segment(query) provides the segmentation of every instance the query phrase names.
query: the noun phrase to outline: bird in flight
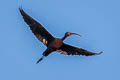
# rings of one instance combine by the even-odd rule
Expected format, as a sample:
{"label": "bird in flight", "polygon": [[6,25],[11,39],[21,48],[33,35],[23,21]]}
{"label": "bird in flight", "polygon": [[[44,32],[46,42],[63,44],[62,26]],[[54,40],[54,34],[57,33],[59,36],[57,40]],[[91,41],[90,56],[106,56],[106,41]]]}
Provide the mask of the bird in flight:
{"label": "bird in flight", "polygon": [[54,52],[54,51],[62,53],[60,54],[69,55],[82,55],[87,56],[98,55],[102,53],[102,52],[97,53],[91,52],[87,50],[80,48],[69,45],[63,42],[67,37],[73,35],[77,35],[81,37],[81,35],[76,33],[68,32],[66,32],[64,36],[60,39],[52,36],[42,25],[30,16],[21,8],[19,8],[19,10],[21,14],[22,15],[24,20],[28,25],[34,34],[38,39],[39,40],[48,48],[43,52],[42,57],[36,62],[38,63],[44,59],[44,57],[47,57],[50,53]]}

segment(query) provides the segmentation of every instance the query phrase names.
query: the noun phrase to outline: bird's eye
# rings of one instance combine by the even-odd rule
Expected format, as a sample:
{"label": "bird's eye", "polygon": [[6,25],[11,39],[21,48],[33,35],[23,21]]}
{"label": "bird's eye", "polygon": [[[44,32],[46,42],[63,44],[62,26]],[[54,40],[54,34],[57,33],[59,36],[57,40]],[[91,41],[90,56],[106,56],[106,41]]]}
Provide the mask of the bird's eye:
{"label": "bird's eye", "polygon": [[67,36],[71,35],[70,34],[70,32],[67,32]]}

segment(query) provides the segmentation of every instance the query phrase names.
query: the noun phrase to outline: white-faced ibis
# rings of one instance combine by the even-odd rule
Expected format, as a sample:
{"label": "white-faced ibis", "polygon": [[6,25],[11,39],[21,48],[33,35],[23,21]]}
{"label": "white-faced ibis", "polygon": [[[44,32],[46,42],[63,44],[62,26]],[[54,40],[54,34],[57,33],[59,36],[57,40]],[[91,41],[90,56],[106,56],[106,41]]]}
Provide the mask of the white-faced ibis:
{"label": "white-faced ibis", "polygon": [[39,63],[42,59],[43,61],[43,58],[47,56],[54,51],[59,52],[66,55],[86,55],[84,56],[98,55],[102,53],[103,52],[97,53],[91,52],[81,48],[79,48],[66,44],[63,42],[68,36],[75,35],[82,36],[76,33],[66,32],[63,38],[60,39],[58,38],[53,37],[42,25],[30,16],[25,12],[24,11],[22,8],[19,8],[19,10],[21,14],[22,15],[25,22],[27,23],[34,34],[45,46],[46,44],[47,49],[44,51],[42,55],[44,55],[36,62]]}

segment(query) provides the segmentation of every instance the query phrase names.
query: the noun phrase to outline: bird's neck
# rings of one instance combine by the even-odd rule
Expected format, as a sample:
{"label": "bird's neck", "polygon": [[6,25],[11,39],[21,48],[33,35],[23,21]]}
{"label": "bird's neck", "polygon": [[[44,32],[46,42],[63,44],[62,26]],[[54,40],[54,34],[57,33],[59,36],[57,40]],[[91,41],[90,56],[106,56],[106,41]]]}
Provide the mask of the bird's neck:
{"label": "bird's neck", "polygon": [[63,41],[68,37],[64,35],[64,38],[63,36],[62,41]]}

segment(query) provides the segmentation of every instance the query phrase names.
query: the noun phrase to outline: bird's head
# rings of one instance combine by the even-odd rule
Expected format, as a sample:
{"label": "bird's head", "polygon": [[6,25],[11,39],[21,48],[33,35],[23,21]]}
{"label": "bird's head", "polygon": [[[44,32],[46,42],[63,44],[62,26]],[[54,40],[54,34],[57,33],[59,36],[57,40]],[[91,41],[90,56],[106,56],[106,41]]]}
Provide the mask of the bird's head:
{"label": "bird's head", "polygon": [[66,32],[65,35],[67,37],[73,35],[77,35],[81,37],[82,37],[82,35],[75,33],[70,32]]}
{"label": "bird's head", "polygon": [[75,33],[70,32],[66,32],[63,38],[61,39],[64,40],[69,36],[74,35],[78,35],[78,36],[82,37],[82,35]]}

